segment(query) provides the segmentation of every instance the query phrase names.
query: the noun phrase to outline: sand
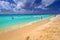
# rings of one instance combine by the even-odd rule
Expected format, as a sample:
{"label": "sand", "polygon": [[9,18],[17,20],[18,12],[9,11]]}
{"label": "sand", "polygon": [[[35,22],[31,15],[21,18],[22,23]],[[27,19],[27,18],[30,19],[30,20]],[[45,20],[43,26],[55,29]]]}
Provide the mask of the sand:
{"label": "sand", "polygon": [[[28,25],[24,25],[24,27],[15,29],[10,31],[0,33],[0,40],[60,40],[60,17],[59,19],[60,15],[55,16],[57,17],[48,18],[41,21],[37,21],[33,23]],[[18,24],[18,26],[19,26],[19,25]],[[23,25],[22,24],[22,26],[23,26]],[[44,36],[41,36],[42,35]],[[56,37],[55,38],[55,36],[56,36]],[[40,37],[41,37],[41,38],[40,39]]]}

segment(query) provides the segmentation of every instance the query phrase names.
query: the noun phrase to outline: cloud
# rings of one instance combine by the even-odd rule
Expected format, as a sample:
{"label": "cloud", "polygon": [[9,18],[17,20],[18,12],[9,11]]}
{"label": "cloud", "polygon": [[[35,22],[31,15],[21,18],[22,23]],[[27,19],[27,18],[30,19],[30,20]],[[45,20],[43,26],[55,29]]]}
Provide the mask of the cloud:
{"label": "cloud", "polygon": [[48,6],[55,2],[55,0],[42,0],[42,5],[45,5],[46,8]]}
{"label": "cloud", "polygon": [[48,8],[44,8],[54,3],[56,0],[42,0],[41,5],[40,5],[37,7],[36,8],[46,9]]}
{"label": "cloud", "polygon": [[24,3],[28,0],[12,0],[17,4],[18,2],[22,2]]}
{"label": "cloud", "polygon": [[[31,2],[30,3],[33,1],[29,0],[30,1],[24,0],[12,0],[16,3],[14,4],[15,3],[11,3],[7,1],[0,1],[0,12],[14,12],[25,13],[23,12],[28,13],[26,12],[31,12],[31,10],[28,10],[23,8],[26,4],[27,3]],[[27,5],[27,7],[28,7],[28,6]]]}
{"label": "cloud", "polygon": [[0,2],[0,9],[4,9],[9,10],[11,9],[10,4],[9,2],[1,1]]}
{"label": "cloud", "polygon": [[[47,8],[48,6],[55,2],[55,0],[42,0],[40,5],[36,6],[38,7],[34,6],[35,4],[38,5],[34,2],[37,0],[13,0],[14,2],[15,3],[11,3],[7,1],[0,1],[0,12],[3,12],[4,9],[4,12],[13,12],[11,13],[15,12],[24,13],[29,13],[36,12],[35,9],[37,10],[37,13],[39,11],[40,13],[42,9],[43,10],[49,10],[49,8]],[[31,7],[31,8],[30,9],[30,7]],[[40,10],[38,10],[38,9],[39,9]]]}
{"label": "cloud", "polygon": [[20,2],[15,3],[17,4],[10,3],[6,1],[0,1],[0,11],[5,10],[9,10],[14,12],[18,12],[18,11],[22,10],[22,8],[24,5],[24,3],[19,1]]}
{"label": "cloud", "polygon": [[22,7],[24,7],[24,3],[20,2],[18,2],[13,10],[14,11],[19,11],[23,9]]}

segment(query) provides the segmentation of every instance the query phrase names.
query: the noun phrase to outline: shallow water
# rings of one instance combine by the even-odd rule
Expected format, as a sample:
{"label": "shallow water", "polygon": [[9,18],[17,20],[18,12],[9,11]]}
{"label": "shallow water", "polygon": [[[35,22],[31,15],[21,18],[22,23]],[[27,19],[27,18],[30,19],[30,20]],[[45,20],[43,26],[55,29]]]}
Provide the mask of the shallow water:
{"label": "shallow water", "polygon": [[36,20],[40,20],[44,18],[46,18],[52,15],[28,15],[20,16],[16,15],[10,16],[12,15],[8,16],[0,16],[0,28],[4,28],[8,26],[19,24],[22,24],[35,21]]}

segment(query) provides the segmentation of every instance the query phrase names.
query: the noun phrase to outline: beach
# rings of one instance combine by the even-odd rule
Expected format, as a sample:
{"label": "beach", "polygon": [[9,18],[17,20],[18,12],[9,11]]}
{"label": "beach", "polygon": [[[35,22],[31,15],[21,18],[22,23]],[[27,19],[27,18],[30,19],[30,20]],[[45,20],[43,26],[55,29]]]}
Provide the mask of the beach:
{"label": "beach", "polygon": [[[52,38],[53,38],[53,40],[57,39],[56,40],[60,40],[60,21],[59,21],[60,20],[60,15],[57,15],[53,17],[47,18],[42,20],[38,20],[33,22],[30,22],[24,25],[19,25],[20,24],[16,25],[18,27],[16,28],[15,26],[12,26],[13,27],[12,30],[6,29],[6,30],[4,30],[4,31],[0,32],[0,40],[36,40],[36,39],[39,39],[39,40],[52,40]],[[44,37],[46,37],[46,36],[43,36],[42,39],[39,38],[39,36],[41,34],[42,36],[43,34],[45,35],[46,32],[48,36],[50,36],[44,39]],[[49,33],[51,33],[51,29],[52,31],[56,31],[56,34],[52,33],[52,34],[48,35],[47,31],[50,31]],[[57,35],[57,37],[55,38],[55,37],[52,37],[52,35],[55,36]],[[50,35],[51,35],[51,38]],[[57,38],[57,37],[59,37]],[[20,26],[20,27],[19,27]],[[15,28],[14,27],[15,27]],[[59,31],[59,32],[58,31]],[[58,33],[59,33],[59,34]],[[54,35],[53,35],[54,34]],[[49,38],[50,37],[50,38]]]}

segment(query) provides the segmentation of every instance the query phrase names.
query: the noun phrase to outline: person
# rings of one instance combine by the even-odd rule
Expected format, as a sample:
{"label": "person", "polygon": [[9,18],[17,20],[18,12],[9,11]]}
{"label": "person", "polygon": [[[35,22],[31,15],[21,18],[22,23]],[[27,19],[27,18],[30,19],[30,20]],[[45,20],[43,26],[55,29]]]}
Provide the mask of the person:
{"label": "person", "polygon": [[12,17],[12,21],[14,19],[13,15]]}

